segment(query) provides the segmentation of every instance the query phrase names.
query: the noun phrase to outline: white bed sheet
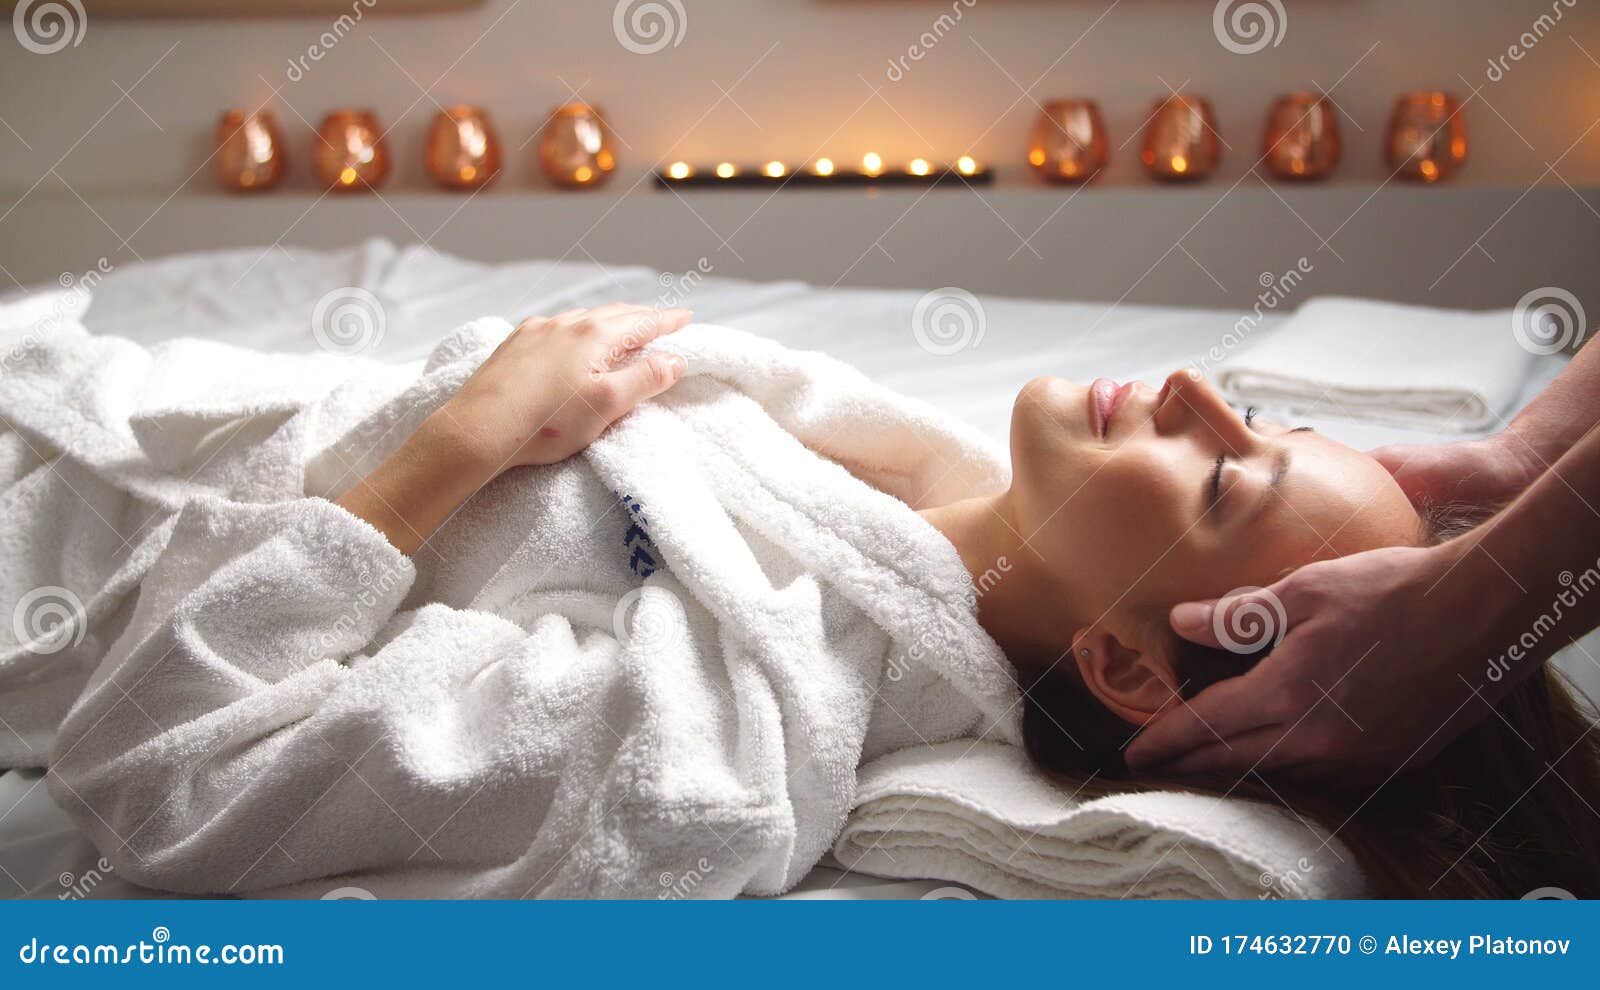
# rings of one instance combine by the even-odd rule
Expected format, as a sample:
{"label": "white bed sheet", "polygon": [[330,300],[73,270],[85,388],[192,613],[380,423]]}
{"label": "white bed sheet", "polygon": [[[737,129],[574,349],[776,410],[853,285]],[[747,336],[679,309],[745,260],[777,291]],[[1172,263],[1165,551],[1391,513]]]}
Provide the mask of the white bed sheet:
{"label": "white bed sheet", "polygon": [[[312,315],[325,295],[354,285],[374,294],[382,310],[382,335],[366,354],[392,360],[420,359],[440,334],[474,317],[492,314],[512,319],[614,301],[691,306],[699,321],[729,324],[797,347],[827,351],[894,389],[930,401],[1004,440],[1013,396],[1027,379],[1046,372],[1083,380],[1097,376],[1158,382],[1173,369],[1207,359],[1212,348],[1228,340],[1246,314],[1235,311],[983,298],[972,312],[973,344],[953,354],[938,355],[919,345],[913,326],[921,293],[897,290],[821,289],[796,282],[757,283],[594,263],[523,262],[489,266],[377,240],[334,252],[279,248],[178,256],[113,271],[95,287],[88,328],[149,343],[191,335],[270,350],[311,351],[319,345],[310,330]],[[51,801],[38,773],[0,773],[0,889],[15,897],[160,897],[119,879]],[[811,873],[790,897],[851,899],[972,896],[945,881],[890,881],[850,874],[824,864]],[[1358,448],[1445,438],[1343,420],[1330,408],[1328,416],[1296,420]],[[1584,654],[1569,651],[1568,668],[1596,696],[1600,687],[1600,637],[1590,636]],[[1560,370],[1560,358],[1541,358],[1523,390],[1524,403]],[[1248,326],[1252,341],[1277,331],[1285,316],[1270,312]]]}

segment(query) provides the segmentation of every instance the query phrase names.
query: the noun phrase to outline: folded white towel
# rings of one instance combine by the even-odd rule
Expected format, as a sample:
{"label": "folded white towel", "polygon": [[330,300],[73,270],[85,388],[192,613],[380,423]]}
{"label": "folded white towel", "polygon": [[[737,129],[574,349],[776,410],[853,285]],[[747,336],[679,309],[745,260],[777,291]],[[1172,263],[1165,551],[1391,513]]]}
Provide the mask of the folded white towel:
{"label": "folded white towel", "polygon": [[1232,401],[1296,414],[1373,421],[1395,426],[1436,431],[1480,432],[1496,428],[1527,376],[1534,355],[1518,343],[1511,311],[1463,312],[1343,298],[1322,298],[1305,303],[1289,321],[1222,366],[1217,377],[1218,387]]}
{"label": "folded white towel", "polygon": [[1012,898],[1347,898],[1368,896],[1365,881],[1350,852],[1323,830],[1280,807],[1173,791],[1154,791],[1081,799],[1042,778],[1017,747],[984,742],[958,741],[903,750],[878,759],[860,770],[856,805],[836,843],[833,856],[851,870],[897,878],[933,878],[962,883],[996,896]]}

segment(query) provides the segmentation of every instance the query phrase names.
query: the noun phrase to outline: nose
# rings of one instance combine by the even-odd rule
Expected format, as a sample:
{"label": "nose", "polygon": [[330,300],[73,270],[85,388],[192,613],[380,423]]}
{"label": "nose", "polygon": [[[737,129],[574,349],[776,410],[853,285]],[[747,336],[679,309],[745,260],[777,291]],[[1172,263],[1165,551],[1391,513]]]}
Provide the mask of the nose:
{"label": "nose", "polygon": [[1251,444],[1252,434],[1239,415],[1231,409],[1221,395],[1196,369],[1188,368],[1173,372],[1166,379],[1155,416],[1157,431],[1166,434],[1207,433],[1237,454]]}

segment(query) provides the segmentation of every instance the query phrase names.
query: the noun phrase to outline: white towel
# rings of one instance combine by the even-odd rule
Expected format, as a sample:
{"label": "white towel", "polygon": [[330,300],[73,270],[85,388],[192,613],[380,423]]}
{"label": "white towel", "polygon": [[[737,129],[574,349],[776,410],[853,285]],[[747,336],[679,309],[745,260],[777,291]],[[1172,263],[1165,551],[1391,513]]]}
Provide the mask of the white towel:
{"label": "white towel", "polygon": [[[371,527],[327,500],[384,457],[485,358],[512,328],[488,318],[447,337],[424,365],[383,367],[331,357],[287,357],[181,342],[152,349],[89,334],[69,319],[30,340],[0,382],[0,415],[52,464],[92,500],[133,499],[106,527],[113,536],[149,515],[137,553],[108,536],[62,581],[83,600],[98,667],[83,685],[80,654],[9,642],[0,663],[0,707],[40,729],[56,709],[35,704],[28,686],[42,677],[83,686],[51,749],[50,792],[124,877],[152,887],[198,893],[322,893],[335,884],[361,886],[382,896],[726,896],[787,890],[829,849],[853,802],[856,767],[912,738],[1018,737],[1016,688],[1003,654],[977,623],[975,591],[959,556],[910,506],[991,492],[1006,483],[1003,461],[976,432],[874,385],[846,365],[718,327],[690,327],[659,343],[687,357],[686,378],[562,465],[509,471],[468,503],[437,536],[426,567],[403,557]],[[9,587],[61,572],[51,505],[20,502],[0,523]]]}
{"label": "white towel", "polygon": [[1306,303],[1288,321],[1254,345],[1223,363],[1216,379],[1228,400],[1298,415],[1354,419],[1438,432],[1481,432],[1497,428],[1526,380],[1534,355],[1518,343],[1511,311],[1463,312],[1343,298],[1321,298]]}
{"label": "white towel", "polygon": [[861,768],[856,805],[834,848],[835,859],[853,870],[896,878],[932,878],[962,883],[996,896],[1011,898],[1347,898],[1371,896],[1350,852],[1320,828],[1279,807],[1167,790],[1082,799],[1040,777],[1018,747],[982,742],[957,741],[899,751]]}

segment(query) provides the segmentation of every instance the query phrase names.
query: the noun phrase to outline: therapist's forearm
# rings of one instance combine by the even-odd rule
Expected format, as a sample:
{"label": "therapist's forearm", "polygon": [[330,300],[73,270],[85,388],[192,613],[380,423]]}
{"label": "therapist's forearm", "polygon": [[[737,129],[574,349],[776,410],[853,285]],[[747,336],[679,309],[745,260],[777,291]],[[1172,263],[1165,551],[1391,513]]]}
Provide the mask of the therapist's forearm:
{"label": "therapist's forearm", "polygon": [[1439,549],[1459,556],[1458,570],[1441,581],[1436,593],[1459,595],[1462,609],[1493,616],[1487,641],[1482,644],[1485,668],[1462,675],[1498,697],[1569,642],[1600,625],[1600,473],[1600,426],[1592,426],[1510,505],[1481,526]]}
{"label": "therapist's forearm", "polygon": [[1531,472],[1536,476],[1547,464],[1552,464],[1600,421],[1600,347],[1591,341],[1579,350],[1562,373],[1516,416],[1497,440],[1503,442],[1510,454],[1531,459]]}

